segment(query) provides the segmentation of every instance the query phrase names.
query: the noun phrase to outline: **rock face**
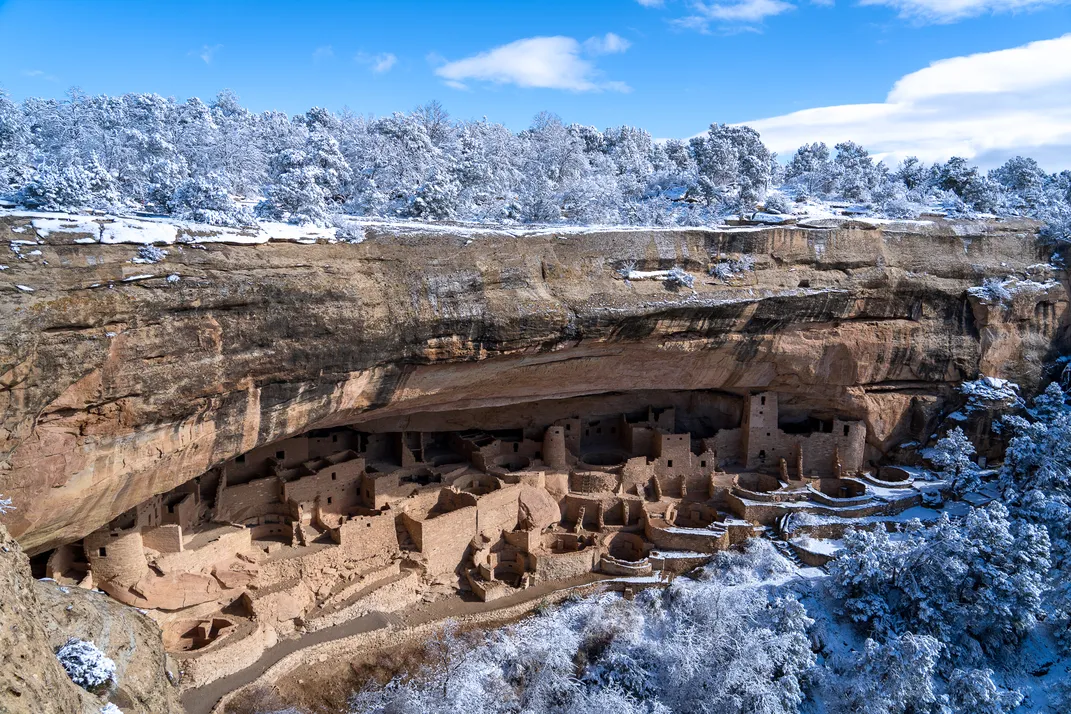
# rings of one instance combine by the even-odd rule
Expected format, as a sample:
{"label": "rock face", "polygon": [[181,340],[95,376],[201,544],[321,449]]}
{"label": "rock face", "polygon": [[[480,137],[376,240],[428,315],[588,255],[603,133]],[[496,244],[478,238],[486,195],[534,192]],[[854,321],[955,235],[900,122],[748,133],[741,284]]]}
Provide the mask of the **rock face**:
{"label": "rock face", "polygon": [[96,701],[96,709],[91,708],[97,698],[83,691],[70,680],[47,642],[41,604],[38,600],[28,560],[17,544],[0,524],[0,608],[0,711],[4,714],[64,714],[99,711],[101,704]]}
{"label": "rock face", "polygon": [[[474,414],[519,418],[523,403],[597,395],[619,401],[638,391],[708,390],[738,396],[760,388],[782,394],[782,409],[827,409],[868,422],[868,458],[876,460],[909,437],[924,436],[959,381],[984,374],[1012,379],[1028,388],[1042,378],[1044,364],[1067,342],[1068,300],[1064,276],[1044,265],[1034,222],[943,222],[877,225],[854,222],[834,228],[597,231],[518,238],[505,232],[478,237],[374,233],[362,244],[175,245],[158,265],[131,264],[132,245],[78,244],[73,234],[43,235],[40,255],[15,261],[0,276],[0,490],[19,506],[4,521],[31,553],[80,538],[132,507],[250,449],[313,428],[360,422],[396,427],[435,417],[461,426]],[[1000,309],[968,289],[1010,274],[1043,287],[1017,293],[1013,306]],[[624,280],[621,274],[681,267],[695,280],[692,288],[662,280]],[[752,256],[755,267],[725,281],[707,276],[719,260]],[[34,229],[16,218],[0,219],[0,241],[34,239]]]}
{"label": "rock face", "polygon": [[174,688],[169,683],[166,657],[159,627],[153,620],[99,592],[62,587],[55,583],[37,581],[35,587],[38,601],[42,609],[42,622],[46,641],[53,652],[71,637],[91,641],[116,663],[116,683],[108,695],[109,701],[115,703],[125,712],[136,712],[140,714],[168,714],[182,711]]}
{"label": "rock face", "polygon": [[[53,582],[35,581],[31,574],[29,561],[16,542],[0,524],[0,630],[0,714],[70,714],[74,713],[97,714],[106,702],[116,703],[123,711],[141,714],[168,714],[182,711],[173,688],[168,682],[164,650],[159,628],[152,620],[98,592],[62,587]],[[88,693],[70,680],[54,654],[71,636],[92,642],[116,663],[116,684],[101,696]]]}

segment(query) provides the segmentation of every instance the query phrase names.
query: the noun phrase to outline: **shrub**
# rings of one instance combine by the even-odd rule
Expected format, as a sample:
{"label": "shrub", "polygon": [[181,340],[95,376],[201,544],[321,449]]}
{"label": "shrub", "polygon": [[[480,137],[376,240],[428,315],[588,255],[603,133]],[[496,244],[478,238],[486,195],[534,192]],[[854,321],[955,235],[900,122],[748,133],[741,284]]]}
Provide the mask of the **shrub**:
{"label": "shrub", "polygon": [[73,682],[89,691],[98,690],[115,681],[116,663],[91,642],[71,637],[55,654]]}

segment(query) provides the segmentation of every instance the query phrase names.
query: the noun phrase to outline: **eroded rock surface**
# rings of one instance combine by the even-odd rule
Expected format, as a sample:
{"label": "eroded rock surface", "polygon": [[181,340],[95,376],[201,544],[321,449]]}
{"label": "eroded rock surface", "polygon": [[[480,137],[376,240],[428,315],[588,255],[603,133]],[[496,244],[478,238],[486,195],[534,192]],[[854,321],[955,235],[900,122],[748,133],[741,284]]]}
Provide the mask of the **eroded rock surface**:
{"label": "eroded rock surface", "polygon": [[[134,246],[75,243],[77,236],[42,236],[41,255],[10,261],[0,276],[0,487],[20,508],[4,520],[32,553],[86,536],[122,512],[254,447],[314,428],[375,421],[382,429],[446,412],[462,422],[467,409],[483,423],[525,402],[600,395],[613,399],[643,390],[777,391],[789,410],[794,397],[866,421],[869,456],[879,456],[929,425],[959,381],[985,374],[1032,385],[1067,336],[1067,294],[1062,275],[1045,266],[1033,222],[893,224],[877,228],[612,231],[524,238],[373,235],[362,244],[173,246],[158,265],[133,264]],[[985,279],[1013,275],[1048,285],[998,311],[967,291]],[[664,270],[677,264],[695,278],[694,290],[656,280],[624,280],[621,269]],[[707,276],[718,260],[753,255],[756,268],[724,282]],[[0,225],[0,241],[34,239],[33,229],[10,219]]]}
{"label": "eroded rock surface", "polygon": [[0,606],[0,711],[4,714],[64,714],[99,711],[100,703],[93,709],[96,699],[71,682],[47,642],[42,615],[43,609],[38,599],[27,558],[4,527],[0,525]]}

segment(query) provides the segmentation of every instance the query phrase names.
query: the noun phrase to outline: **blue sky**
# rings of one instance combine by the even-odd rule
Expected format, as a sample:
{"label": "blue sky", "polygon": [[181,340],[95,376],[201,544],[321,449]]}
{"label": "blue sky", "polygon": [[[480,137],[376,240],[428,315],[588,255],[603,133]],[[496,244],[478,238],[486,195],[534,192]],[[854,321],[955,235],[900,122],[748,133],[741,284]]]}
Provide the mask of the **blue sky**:
{"label": "blue sky", "polygon": [[[720,2],[677,0],[394,2],[61,2],[57,0],[7,0],[0,9],[0,83],[16,99],[32,96],[60,97],[72,85],[91,93],[155,92],[176,97],[210,97],[223,88],[233,88],[249,108],[300,112],[314,105],[380,115],[438,98],[455,117],[493,119],[516,129],[526,127],[535,113],[546,108],[569,120],[602,127],[625,123],[642,126],[658,137],[689,137],[712,123],[758,122],[778,150],[806,138],[830,139],[844,132],[857,134],[878,153],[940,153],[940,145],[969,142],[964,151],[982,159],[1022,148],[1052,162],[1071,158],[1071,98],[1049,106],[1054,91],[1066,96],[1071,82],[1071,5],[1064,0],[823,0],[727,0]],[[974,55],[982,58],[952,73],[979,74],[982,85],[1001,71],[1029,74],[1067,58],[1068,73],[1057,72],[1023,96],[1012,75],[963,95],[956,86],[901,95],[897,110],[887,102],[897,81],[938,61]],[[985,60],[985,53],[1020,48],[1041,40],[1057,40],[1010,63]],[[994,95],[1005,111],[984,126],[949,128],[992,113]],[[1045,131],[1007,138],[1007,127],[1042,121]],[[794,111],[837,106],[839,111],[800,119]],[[1008,113],[1024,102],[1037,108],[1033,117]],[[869,105],[885,105],[877,122]],[[918,118],[935,114],[935,125]]]}

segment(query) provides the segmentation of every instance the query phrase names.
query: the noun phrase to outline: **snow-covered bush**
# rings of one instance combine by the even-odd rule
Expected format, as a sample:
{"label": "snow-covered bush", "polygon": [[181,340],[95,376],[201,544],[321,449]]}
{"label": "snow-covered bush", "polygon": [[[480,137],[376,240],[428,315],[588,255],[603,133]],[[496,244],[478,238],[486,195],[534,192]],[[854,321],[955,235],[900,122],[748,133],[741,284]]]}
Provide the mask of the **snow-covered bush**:
{"label": "snow-covered bush", "polygon": [[99,690],[115,680],[116,663],[91,642],[71,637],[55,654],[73,682],[88,690]]}
{"label": "snow-covered bush", "polygon": [[665,279],[666,285],[672,288],[684,287],[689,289],[693,288],[694,282],[694,277],[678,266],[675,266],[668,271]]}
{"label": "snow-covered bush", "polygon": [[228,192],[228,182],[219,174],[214,172],[207,175],[188,178],[178,184],[168,202],[168,206],[174,217],[183,220],[212,225],[238,227],[251,225],[256,222],[249,211],[237,205]]}
{"label": "snow-covered bush", "polygon": [[118,706],[110,702],[100,709],[100,714],[123,714],[121,710]]}
{"label": "snow-covered bush", "polygon": [[140,264],[154,264],[163,260],[168,255],[167,251],[151,244],[147,244],[139,247],[136,255],[132,262]]}
{"label": "snow-covered bush", "polygon": [[967,410],[972,411],[983,409],[1002,410],[1008,410],[1018,408],[1025,405],[1019,394],[1019,386],[1011,381],[993,377],[983,376],[976,380],[962,382],[960,392],[968,397]]}
{"label": "snow-covered bush", "polygon": [[5,497],[0,493],[0,515],[5,514],[15,509],[11,498]]}
{"label": "snow-covered bush", "polygon": [[764,207],[767,212],[784,214],[791,213],[792,207],[788,200],[780,193],[771,193],[766,196]]}
{"label": "snow-covered bush", "polygon": [[710,272],[711,275],[721,280],[726,281],[752,271],[754,268],[754,258],[750,255],[746,254],[737,258],[726,260],[722,260],[711,267]]}
{"label": "snow-covered bush", "polygon": [[1001,305],[1010,303],[1013,296],[1012,292],[1008,288],[1008,281],[995,278],[986,278],[983,282],[982,286],[969,288],[968,292],[991,303]]}

